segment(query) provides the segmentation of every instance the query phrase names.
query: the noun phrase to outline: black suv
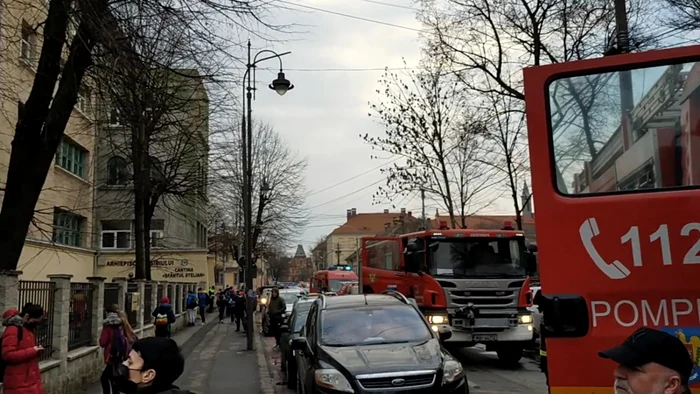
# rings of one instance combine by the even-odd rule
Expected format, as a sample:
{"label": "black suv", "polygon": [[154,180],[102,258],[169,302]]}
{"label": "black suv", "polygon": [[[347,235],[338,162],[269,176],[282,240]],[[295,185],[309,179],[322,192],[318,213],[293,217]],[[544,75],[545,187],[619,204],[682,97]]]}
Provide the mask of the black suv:
{"label": "black suv", "polygon": [[292,348],[296,351],[297,373],[297,393],[302,394],[364,393],[389,392],[396,394],[409,393],[469,393],[467,379],[460,363],[443,348],[441,342],[452,336],[448,326],[441,327],[439,334],[432,331],[426,319],[415,306],[399,293],[383,294],[346,295],[338,297],[321,297],[314,302],[310,310],[301,336],[292,340]]}

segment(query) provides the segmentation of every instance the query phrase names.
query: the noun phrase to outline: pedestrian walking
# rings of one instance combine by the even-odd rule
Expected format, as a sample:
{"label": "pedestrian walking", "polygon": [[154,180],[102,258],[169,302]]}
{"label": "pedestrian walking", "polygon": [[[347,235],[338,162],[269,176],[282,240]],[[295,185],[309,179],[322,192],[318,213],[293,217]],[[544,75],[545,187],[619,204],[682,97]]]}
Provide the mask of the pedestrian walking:
{"label": "pedestrian walking", "polygon": [[21,313],[7,318],[7,328],[2,335],[1,341],[2,345],[1,355],[5,368],[3,379],[3,394],[44,394],[39,365],[39,357],[44,351],[43,347],[36,344],[35,333],[35,328],[43,322],[44,311],[42,307],[28,302],[22,309]]}
{"label": "pedestrian walking", "polygon": [[156,307],[152,313],[154,318],[155,336],[170,338],[171,334],[171,325],[177,321],[172,306],[168,297],[164,297],[160,300],[160,304]]}
{"label": "pedestrian walking", "polygon": [[103,328],[99,340],[99,344],[103,349],[103,357],[105,364],[105,368],[100,377],[103,394],[119,393],[113,383],[112,379],[116,367],[126,360],[135,337],[127,320],[126,327],[118,313],[119,311],[117,305],[112,305],[107,308],[107,315],[103,322]]}
{"label": "pedestrian walking", "polygon": [[227,300],[225,295],[223,292],[219,292],[217,296],[217,300],[216,302],[219,314],[219,317],[220,323],[224,323],[224,319],[227,309]]}
{"label": "pedestrian walking", "polygon": [[237,296],[234,303],[234,307],[233,314],[236,320],[236,332],[240,331],[241,322],[243,322],[244,332],[246,329],[246,324],[244,320],[246,312],[246,302],[245,293],[242,291],[238,291]]}
{"label": "pedestrian walking", "polygon": [[192,290],[189,290],[186,300],[187,318],[187,326],[194,326],[196,322],[196,309],[198,305],[198,299]]}
{"label": "pedestrian walking", "polygon": [[284,299],[279,296],[279,290],[275,287],[271,292],[271,297],[267,306],[267,310],[269,321],[269,331],[273,333],[276,341],[275,349],[279,349],[280,331],[280,327],[284,314],[286,311],[286,305]]}
{"label": "pedestrian walking", "polygon": [[126,361],[118,365],[114,378],[114,383],[120,392],[128,394],[193,394],[190,390],[180,390],[174,383],[183,373],[185,362],[176,342],[170,338],[151,337],[140,339],[135,342]]}
{"label": "pedestrian walking", "polygon": [[689,380],[694,368],[694,364],[686,347],[679,338],[667,333],[646,327],[637,330],[620,345],[614,348],[598,353],[601,358],[612,360],[618,364],[613,373],[615,380],[614,388],[615,393],[640,394],[690,394]]}
{"label": "pedestrian walking", "polygon": [[201,317],[202,325],[206,324],[206,310],[209,300],[208,302],[208,297],[207,293],[204,292],[203,288],[200,287],[198,290],[198,306],[200,317]]}
{"label": "pedestrian walking", "polygon": [[215,286],[211,286],[208,291],[208,297],[209,306],[208,313],[213,313],[214,309],[215,297],[216,293]]}

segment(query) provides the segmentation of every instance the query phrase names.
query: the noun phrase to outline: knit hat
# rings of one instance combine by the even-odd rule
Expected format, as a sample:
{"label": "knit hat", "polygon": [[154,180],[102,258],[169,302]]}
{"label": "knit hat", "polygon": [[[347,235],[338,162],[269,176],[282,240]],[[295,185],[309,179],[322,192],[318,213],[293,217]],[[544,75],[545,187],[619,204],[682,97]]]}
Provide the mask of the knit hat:
{"label": "knit hat", "polygon": [[3,320],[8,319],[15,316],[19,315],[19,311],[16,309],[8,309],[2,316],[2,318]]}
{"label": "knit hat", "polygon": [[167,297],[163,297],[162,299],[161,297],[160,303],[165,304],[169,304],[170,302],[169,298]]}

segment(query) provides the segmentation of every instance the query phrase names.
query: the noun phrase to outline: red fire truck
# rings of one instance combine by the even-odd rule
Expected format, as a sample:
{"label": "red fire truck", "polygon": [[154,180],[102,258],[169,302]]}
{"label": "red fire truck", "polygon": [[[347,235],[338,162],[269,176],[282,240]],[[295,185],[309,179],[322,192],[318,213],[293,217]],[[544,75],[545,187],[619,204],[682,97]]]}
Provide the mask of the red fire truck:
{"label": "red fire truck", "polygon": [[527,307],[533,305],[528,274],[528,261],[532,260],[526,248],[524,234],[508,226],[502,230],[450,229],[443,222],[442,229],[424,231],[393,237],[371,237],[362,239],[361,286],[363,293],[380,293],[387,290],[394,290],[414,299],[436,331],[443,325],[451,325],[453,334],[449,340],[452,344],[466,346],[482,343],[490,350],[495,350],[502,361],[510,364],[517,363],[523,355],[523,349],[533,341],[532,315]]}
{"label": "red fire truck", "polygon": [[537,218],[538,260],[543,297],[544,334],[547,342],[550,390],[555,394],[612,393],[614,363],[598,358],[598,352],[619,344],[639,326],[657,327],[679,337],[687,346],[696,366],[690,380],[691,388],[700,384],[700,298],[697,293],[700,269],[700,129],[700,45],[608,57],[529,68],[524,70],[530,157]]}

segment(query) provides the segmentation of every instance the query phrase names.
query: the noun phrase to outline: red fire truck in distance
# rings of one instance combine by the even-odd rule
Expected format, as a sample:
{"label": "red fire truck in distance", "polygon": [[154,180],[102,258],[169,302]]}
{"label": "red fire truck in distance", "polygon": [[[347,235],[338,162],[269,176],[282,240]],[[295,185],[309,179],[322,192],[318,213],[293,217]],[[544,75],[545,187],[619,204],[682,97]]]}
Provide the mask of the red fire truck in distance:
{"label": "red fire truck in distance", "polygon": [[488,350],[496,351],[500,360],[509,364],[517,363],[523,355],[523,349],[533,341],[533,318],[527,307],[532,305],[528,267],[533,268],[532,256],[526,249],[524,234],[509,227],[502,230],[485,230],[469,229],[449,230],[442,222],[441,229],[416,232],[395,237],[368,237],[362,239],[360,283],[363,293],[380,293],[387,290],[395,290],[414,300],[437,332],[440,325],[450,325],[454,334],[448,341],[455,345],[471,346],[477,343],[484,343]]}

